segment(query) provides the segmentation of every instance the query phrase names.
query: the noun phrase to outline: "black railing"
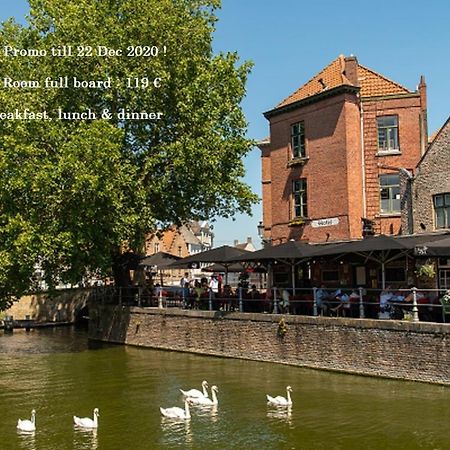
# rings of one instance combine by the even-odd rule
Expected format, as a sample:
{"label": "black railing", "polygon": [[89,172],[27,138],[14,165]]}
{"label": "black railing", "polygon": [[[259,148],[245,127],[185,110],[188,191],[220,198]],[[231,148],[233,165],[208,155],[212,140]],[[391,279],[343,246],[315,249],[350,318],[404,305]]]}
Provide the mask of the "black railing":
{"label": "black railing", "polygon": [[94,288],[90,299],[96,303],[148,307],[167,308],[174,307],[179,308],[231,312],[282,314],[380,319],[387,319],[436,322],[445,322],[450,313],[450,292],[444,290],[411,288],[394,290],[368,289],[359,287],[354,289],[332,288],[274,288],[265,291],[247,290],[240,287],[234,291],[216,292],[210,289],[192,289],[176,287],[160,287],[153,291],[142,287],[119,288],[112,286]]}

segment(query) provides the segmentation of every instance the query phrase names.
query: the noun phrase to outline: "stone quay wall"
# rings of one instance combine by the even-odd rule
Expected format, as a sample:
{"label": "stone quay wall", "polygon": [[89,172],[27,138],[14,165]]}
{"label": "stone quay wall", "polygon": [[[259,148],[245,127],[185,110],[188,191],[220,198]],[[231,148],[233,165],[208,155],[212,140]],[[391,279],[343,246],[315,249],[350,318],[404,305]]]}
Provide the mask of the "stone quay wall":
{"label": "stone quay wall", "polygon": [[398,321],[296,316],[283,316],[286,326],[285,333],[281,332],[280,316],[268,314],[232,313],[186,310],[90,305],[90,322],[89,337],[95,340],[168,350],[287,364],[318,369],[450,385],[450,324],[418,323]]}
{"label": "stone quay wall", "polygon": [[35,322],[74,322],[78,313],[86,304],[91,293],[91,289],[67,289],[58,292],[57,296],[51,297],[44,293],[26,295],[13,303],[12,307],[4,312],[4,315],[13,316],[15,320],[23,320],[30,315],[30,319]]}

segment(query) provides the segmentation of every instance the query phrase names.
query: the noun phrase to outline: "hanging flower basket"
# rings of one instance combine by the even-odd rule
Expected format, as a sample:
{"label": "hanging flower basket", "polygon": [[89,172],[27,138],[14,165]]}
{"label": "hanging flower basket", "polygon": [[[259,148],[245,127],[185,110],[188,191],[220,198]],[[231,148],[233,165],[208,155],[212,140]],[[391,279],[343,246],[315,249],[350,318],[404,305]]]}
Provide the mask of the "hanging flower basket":
{"label": "hanging flower basket", "polygon": [[436,275],[436,271],[434,263],[428,260],[426,262],[422,264],[417,267],[415,272],[416,272],[417,277],[423,280],[429,280],[434,279]]}

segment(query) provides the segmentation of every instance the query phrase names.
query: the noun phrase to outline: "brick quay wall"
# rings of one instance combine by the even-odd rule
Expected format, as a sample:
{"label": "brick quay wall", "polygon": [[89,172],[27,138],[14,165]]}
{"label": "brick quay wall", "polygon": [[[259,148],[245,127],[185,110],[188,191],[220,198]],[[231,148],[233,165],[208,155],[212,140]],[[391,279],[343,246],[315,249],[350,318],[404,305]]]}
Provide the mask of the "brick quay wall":
{"label": "brick quay wall", "polygon": [[[418,322],[297,316],[283,316],[267,314],[231,313],[189,310],[90,305],[89,339],[160,349],[287,364],[310,368],[450,385],[450,325]],[[280,320],[282,316],[286,322],[285,333],[281,332]]]}

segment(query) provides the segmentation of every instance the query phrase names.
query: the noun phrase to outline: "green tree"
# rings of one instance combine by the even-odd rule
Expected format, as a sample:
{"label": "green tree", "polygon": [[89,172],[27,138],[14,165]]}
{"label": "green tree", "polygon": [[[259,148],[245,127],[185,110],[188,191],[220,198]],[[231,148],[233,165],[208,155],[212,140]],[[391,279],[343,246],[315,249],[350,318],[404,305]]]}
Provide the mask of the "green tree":
{"label": "green tree", "polygon": [[[16,80],[39,80],[40,88],[0,88],[0,112],[46,111],[51,120],[0,120],[0,309],[36,285],[35,270],[38,266],[44,270],[46,282],[53,287],[58,280],[75,282],[91,272],[104,273],[112,267],[117,269],[123,244],[138,250],[145,235],[156,227],[182,223],[188,220],[231,216],[236,212],[248,212],[257,198],[241,180],[244,173],[242,158],[253,145],[246,137],[246,122],[240,107],[250,63],[240,64],[236,53],[213,55],[211,43],[219,0],[30,0],[29,24],[24,28],[9,20],[0,28],[0,48],[33,49],[46,50],[48,57],[0,55],[0,70],[3,76]],[[71,80],[111,80],[111,88],[45,88],[45,79],[56,80],[61,78]],[[58,109],[68,112],[94,111],[98,119],[76,120],[56,120]],[[135,120],[119,118],[118,113],[123,110],[130,112],[162,112],[160,120]],[[129,46],[150,46],[153,56],[126,56]],[[98,47],[123,50],[121,56],[97,56]],[[51,50],[71,46],[73,56],[51,56]],[[92,46],[92,56],[75,56],[82,46],[88,55]],[[101,111],[111,112],[111,119],[101,119]],[[127,78],[133,84],[138,79],[139,89],[128,86]]]}

